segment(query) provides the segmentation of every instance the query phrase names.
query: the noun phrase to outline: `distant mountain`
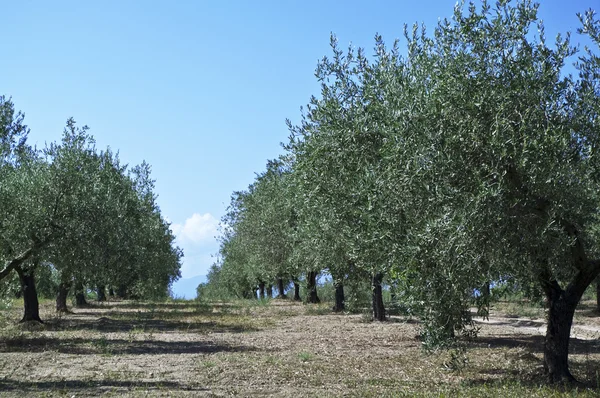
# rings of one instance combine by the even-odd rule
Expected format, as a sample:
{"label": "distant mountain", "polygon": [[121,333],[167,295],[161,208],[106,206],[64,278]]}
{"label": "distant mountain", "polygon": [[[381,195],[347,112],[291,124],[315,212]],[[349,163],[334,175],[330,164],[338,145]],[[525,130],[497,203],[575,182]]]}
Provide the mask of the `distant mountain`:
{"label": "distant mountain", "polygon": [[174,298],[179,298],[192,299],[196,298],[196,290],[197,286],[201,283],[206,283],[207,279],[205,275],[201,275],[190,278],[181,279],[174,283],[173,284],[171,289]]}

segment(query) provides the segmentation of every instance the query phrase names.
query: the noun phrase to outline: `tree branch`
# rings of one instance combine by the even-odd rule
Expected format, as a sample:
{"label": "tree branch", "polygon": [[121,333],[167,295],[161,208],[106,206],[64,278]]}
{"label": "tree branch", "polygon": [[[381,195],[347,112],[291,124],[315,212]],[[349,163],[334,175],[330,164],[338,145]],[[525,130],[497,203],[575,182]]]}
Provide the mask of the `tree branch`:
{"label": "tree branch", "polygon": [[[586,251],[584,245],[579,236],[579,228],[572,222],[562,218],[556,218],[569,237],[573,239],[574,243],[571,247],[571,255],[573,267],[580,271],[587,269],[590,264],[588,260]],[[534,205],[529,208],[541,216],[545,215],[551,205],[551,201],[546,198],[531,193],[518,172],[513,165],[509,165],[506,175],[509,181],[525,199],[532,198]]]}
{"label": "tree branch", "polygon": [[9,275],[11,271],[24,262],[31,256],[36,248],[34,243],[34,245],[23,252],[18,256],[9,262],[7,264],[4,269],[0,273],[0,280],[4,279],[5,277]]}
{"label": "tree branch", "polygon": [[571,247],[571,252],[572,264],[577,270],[581,271],[585,270],[590,264],[587,258],[587,254],[584,246],[579,236],[579,231],[575,224],[572,223],[563,219],[559,219],[560,224],[561,224],[565,231],[570,237],[574,239],[574,243]]}
{"label": "tree branch", "polygon": [[0,273],[0,280],[1,280],[8,276],[12,270],[18,267],[26,261],[40,249],[47,245],[52,239],[52,234],[48,236],[43,240],[41,240],[34,234],[32,234],[33,245],[24,251],[18,256],[7,263]]}
{"label": "tree branch", "polygon": [[547,260],[544,258],[542,266],[538,275],[538,279],[545,294],[547,299],[550,300],[560,295],[563,291],[555,277],[553,275]]}

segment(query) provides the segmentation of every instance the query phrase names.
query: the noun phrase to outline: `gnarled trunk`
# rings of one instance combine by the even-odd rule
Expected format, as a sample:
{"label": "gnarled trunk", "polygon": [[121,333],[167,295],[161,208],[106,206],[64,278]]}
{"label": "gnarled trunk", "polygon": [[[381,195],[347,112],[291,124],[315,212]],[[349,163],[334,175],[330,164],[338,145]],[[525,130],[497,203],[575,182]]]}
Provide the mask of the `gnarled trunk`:
{"label": "gnarled trunk", "polygon": [[282,278],[278,278],[277,281],[278,294],[277,298],[282,299],[286,299],[287,297],[284,290],[285,290],[284,283]]}
{"label": "gnarled trunk", "polygon": [[39,305],[35,283],[34,273],[33,269],[25,270],[19,266],[16,266],[15,269],[18,274],[21,286],[21,289],[24,302],[24,315],[20,322],[35,321],[43,323],[39,315]]}
{"label": "gnarled trunk", "polygon": [[557,284],[552,290],[550,295],[547,294],[548,316],[547,328],[544,345],[544,367],[551,383],[564,382],[572,382],[575,380],[569,371],[568,362],[568,357],[570,334],[575,310],[578,300],[574,302],[566,294]]}
{"label": "gnarled trunk", "polygon": [[386,319],[382,293],[382,287],[381,285],[383,277],[383,273],[375,273],[372,278],[372,298],[373,316],[375,320],[380,321],[385,321]]}
{"label": "gnarled trunk", "polygon": [[267,298],[269,298],[269,299],[273,297],[273,286],[269,284],[266,289],[267,294]]}
{"label": "gnarled trunk", "polygon": [[108,295],[111,299],[112,298],[115,296],[114,290],[112,286],[109,288]]}
{"label": "gnarled trunk", "polygon": [[307,302],[310,303],[320,303],[320,300],[317,294],[317,288],[316,284],[317,272],[311,271],[307,273]]}
{"label": "gnarled trunk", "polygon": [[294,281],[294,295],[293,300],[296,301],[302,301],[301,297],[300,296],[300,284],[296,281]]}
{"label": "gnarled trunk", "polygon": [[68,294],[71,286],[71,282],[69,281],[67,282],[61,282],[58,287],[58,290],[56,300],[56,311],[60,313],[64,313],[68,312],[67,301]]}
{"label": "gnarled trunk", "polygon": [[338,281],[334,282],[335,288],[335,304],[333,308],[334,313],[335,312],[341,312],[345,310],[345,298],[343,284],[339,279]]}
{"label": "gnarled trunk", "polygon": [[265,283],[261,281],[260,283],[259,281],[259,297],[260,299],[264,299],[265,297]]}
{"label": "gnarled trunk", "polygon": [[87,303],[84,292],[84,287],[82,283],[80,282],[76,282],[75,285],[75,306],[79,308],[84,307],[88,304]]}
{"label": "gnarled trunk", "polygon": [[587,287],[591,284],[598,274],[600,267],[587,265],[578,272],[564,291],[552,276],[547,266],[539,279],[546,297],[547,313],[547,329],[544,344],[544,367],[550,383],[570,383],[576,381],[570,372],[568,362],[570,332],[576,307]]}
{"label": "gnarled trunk", "polygon": [[106,288],[105,285],[98,285],[97,288],[97,301],[101,302],[106,301],[106,296],[105,292]]}

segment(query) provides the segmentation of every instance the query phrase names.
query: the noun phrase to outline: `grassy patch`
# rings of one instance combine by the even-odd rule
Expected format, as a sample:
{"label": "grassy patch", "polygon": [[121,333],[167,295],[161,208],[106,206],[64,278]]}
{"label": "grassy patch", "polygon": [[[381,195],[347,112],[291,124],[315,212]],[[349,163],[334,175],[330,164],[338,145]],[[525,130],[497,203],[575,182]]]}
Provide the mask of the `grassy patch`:
{"label": "grassy patch", "polygon": [[316,357],[312,354],[308,352],[300,352],[299,354],[298,352],[298,357],[301,362],[306,362],[313,361],[315,358]]}
{"label": "grassy patch", "polygon": [[492,305],[492,309],[497,312],[504,314],[505,316],[519,318],[544,318],[545,314],[543,306],[539,304],[530,302],[529,300],[522,299],[518,299],[509,301],[509,300],[494,302]]}
{"label": "grassy patch", "polygon": [[316,316],[323,315],[328,315],[332,314],[332,309],[331,304],[327,303],[321,303],[319,304],[307,304],[305,308],[305,314],[308,315],[312,315]]}

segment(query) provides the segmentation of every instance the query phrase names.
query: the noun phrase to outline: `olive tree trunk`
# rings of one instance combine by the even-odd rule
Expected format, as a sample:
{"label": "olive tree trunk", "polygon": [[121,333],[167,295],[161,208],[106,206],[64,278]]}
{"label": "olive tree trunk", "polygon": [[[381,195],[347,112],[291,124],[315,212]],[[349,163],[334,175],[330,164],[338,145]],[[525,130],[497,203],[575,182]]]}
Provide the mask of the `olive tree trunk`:
{"label": "olive tree trunk", "polygon": [[317,286],[316,284],[317,272],[311,271],[307,273],[307,302],[310,303],[320,303],[320,300],[317,294]]}
{"label": "olive tree trunk", "polygon": [[58,287],[58,290],[56,298],[56,311],[60,313],[64,313],[68,312],[67,301],[68,294],[71,287],[71,281],[67,281],[65,282],[61,282]]}
{"label": "olive tree trunk", "polygon": [[105,294],[106,286],[104,285],[98,285],[97,288],[97,301],[101,302],[106,301],[106,292]]}
{"label": "olive tree trunk", "polygon": [[574,381],[574,377],[570,374],[568,363],[568,356],[570,335],[575,309],[577,302],[573,303],[555,281],[550,290],[546,292],[547,306],[548,306],[547,327],[544,345],[544,367],[551,383],[560,382],[570,382]]}
{"label": "olive tree trunk", "polygon": [[20,322],[35,321],[43,323],[39,315],[39,303],[35,283],[34,273],[33,269],[25,270],[17,265],[14,269],[18,274],[21,286],[22,295],[24,302],[24,315]]}
{"label": "olive tree trunk", "polygon": [[575,310],[584,292],[597,276],[600,269],[600,263],[596,262],[590,263],[590,265],[581,268],[564,291],[555,279],[551,277],[549,270],[541,274],[540,281],[546,297],[547,313],[547,327],[544,344],[544,367],[550,383],[571,383],[576,381],[569,370],[568,359],[570,334]]}
{"label": "olive tree trunk", "polygon": [[296,301],[302,301],[300,294],[300,284],[296,281],[293,282],[294,286],[294,295],[293,300]]}
{"label": "olive tree trunk", "polygon": [[372,279],[372,300],[373,318],[378,321],[384,321],[386,320],[384,304],[383,301],[382,288],[381,283],[382,285],[383,273],[374,273]]}
{"label": "olive tree trunk", "polygon": [[264,299],[265,297],[265,283],[261,281],[260,283],[259,281],[259,297],[260,299]]}
{"label": "olive tree trunk", "polygon": [[269,298],[269,299],[273,297],[273,286],[270,284],[269,284],[266,289],[267,294],[267,298]]}
{"label": "olive tree trunk", "polygon": [[287,299],[287,297],[285,293],[285,289],[283,280],[282,278],[278,278],[277,281],[278,294],[277,298],[282,299]]}
{"label": "olive tree trunk", "polygon": [[334,312],[341,312],[345,310],[345,299],[343,283],[341,281],[337,281],[339,282],[334,283],[335,287],[335,303],[333,309]]}
{"label": "olive tree trunk", "polygon": [[127,285],[123,284],[122,284],[118,286],[116,292],[116,297],[122,299],[128,299],[127,289]]}
{"label": "olive tree trunk", "polygon": [[84,288],[83,284],[79,281],[78,280],[75,284],[75,306],[79,308],[84,307],[88,304],[85,297]]}

